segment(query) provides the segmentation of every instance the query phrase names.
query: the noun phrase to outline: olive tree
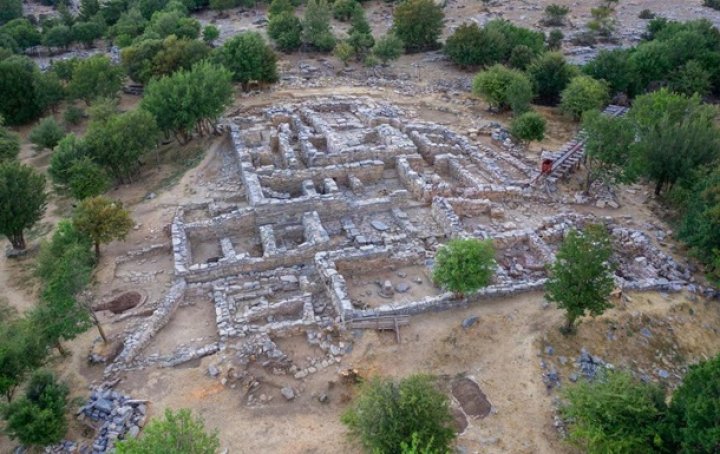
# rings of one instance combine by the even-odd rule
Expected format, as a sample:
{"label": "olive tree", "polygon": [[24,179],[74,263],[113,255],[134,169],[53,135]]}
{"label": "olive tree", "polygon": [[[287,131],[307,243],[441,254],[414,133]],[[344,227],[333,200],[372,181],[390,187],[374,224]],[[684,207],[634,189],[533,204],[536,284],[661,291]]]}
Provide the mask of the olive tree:
{"label": "olive tree", "polygon": [[123,240],[133,227],[134,223],[128,211],[124,209],[122,203],[103,196],[96,196],[82,201],[77,208],[73,218],[73,223],[78,232],[86,235],[93,241],[96,257],[100,256],[100,244],[108,243],[114,240]]}
{"label": "olive tree", "polygon": [[193,418],[189,409],[181,409],[176,413],[166,408],[163,419],[154,419],[146,426],[142,437],[137,439],[127,439],[116,444],[116,452],[120,454],[138,454],[172,452],[179,454],[217,454],[220,444],[217,432],[208,433],[201,418]]}
{"label": "olive tree", "polygon": [[439,48],[438,40],[442,32],[444,24],[444,14],[440,5],[432,0],[404,0],[395,9],[393,19],[393,31],[404,43],[407,52],[419,52]]}
{"label": "olive tree", "polygon": [[455,239],[450,241],[438,250],[433,276],[434,281],[439,285],[459,295],[475,291],[486,286],[491,282],[496,265],[495,258],[495,252],[492,242],[488,240],[483,241],[475,239]]}
{"label": "olive tree", "polygon": [[571,230],[561,244],[554,263],[550,267],[550,276],[545,285],[545,297],[548,301],[556,303],[558,307],[566,311],[566,323],[562,330],[566,334],[573,333],[577,319],[586,314],[599,315],[612,305],[608,300],[611,292],[614,288],[613,265],[610,260],[613,252],[609,235],[603,225],[588,225],[583,231]]}
{"label": "olive tree", "polygon": [[45,189],[45,177],[31,167],[15,161],[0,164],[0,233],[7,237],[15,249],[24,250],[26,246],[24,231],[32,226],[41,218],[45,211],[47,203],[47,195]]}

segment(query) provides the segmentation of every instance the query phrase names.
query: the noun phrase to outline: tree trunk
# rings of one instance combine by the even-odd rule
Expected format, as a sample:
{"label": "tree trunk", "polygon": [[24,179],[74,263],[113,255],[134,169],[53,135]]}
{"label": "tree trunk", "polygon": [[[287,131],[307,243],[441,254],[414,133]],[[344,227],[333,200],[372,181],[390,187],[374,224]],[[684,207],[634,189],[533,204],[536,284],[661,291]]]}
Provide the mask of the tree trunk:
{"label": "tree trunk", "polygon": [[106,335],[99,321],[96,317],[95,319],[95,324],[100,335],[103,340],[104,344],[107,344],[108,342]]}
{"label": "tree trunk", "polygon": [[57,341],[55,345],[61,355],[62,356],[64,357],[68,355],[68,353],[66,349],[64,348],[60,342],[61,341]]}
{"label": "tree trunk", "polygon": [[564,335],[568,335],[573,333],[576,317],[568,314],[566,317],[566,322],[565,326],[561,329],[561,331]]}
{"label": "tree trunk", "polygon": [[100,256],[100,245],[99,241],[95,241],[94,246],[95,252],[95,256],[96,260],[98,260]]}
{"label": "tree trunk", "polygon": [[654,193],[656,196],[659,196],[662,189],[663,183],[664,185],[664,180],[660,179],[656,184],[655,188]]}
{"label": "tree trunk", "polygon": [[20,250],[24,250],[26,247],[26,243],[24,237],[23,231],[21,230],[20,232],[14,233],[10,235],[9,239],[14,249]]}

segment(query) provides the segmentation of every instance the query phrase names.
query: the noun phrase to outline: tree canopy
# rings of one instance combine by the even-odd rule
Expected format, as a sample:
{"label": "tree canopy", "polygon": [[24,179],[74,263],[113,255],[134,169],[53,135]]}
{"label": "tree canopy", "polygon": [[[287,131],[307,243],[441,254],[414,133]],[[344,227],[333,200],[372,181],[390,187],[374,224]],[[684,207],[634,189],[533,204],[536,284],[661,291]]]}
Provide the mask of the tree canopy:
{"label": "tree canopy", "polygon": [[435,282],[453,292],[461,294],[475,291],[486,286],[490,283],[495,271],[495,250],[490,240],[483,241],[475,239],[455,239],[450,241],[438,250],[433,276]]}
{"label": "tree canopy", "polygon": [[403,452],[401,446],[418,445],[427,448],[427,452],[448,452],[455,437],[454,431],[451,427],[452,417],[448,398],[436,388],[434,381],[431,377],[424,375],[414,375],[401,380],[398,384],[390,379],[374,378],[365,383],[362,387],[359,394],[342,417],[343,423],[348,426],[351,436],[358,439],[370,452],[380,452],[390,454]]}
{"label": "tree canopy", "polygon": [[438,40],[442,32],[444,24],[444,14],[441,6],[432,0],[403,0],[395,9],[393,19],[393,32],[404,42],[407,52],[417,52],[435,49],[439,47]]}
{"label": "tree canopy", "polygon": [[587,225],[583,231],[571,230],[565,238],[556,255],[556,260],[550,267],[550,276],[545,285],[545,296],[548,301],[555,302],[559,308],[566,311],[566,324],[563,332],[570,333],[574,330],[576,320],[585,314],[598,315],[613,305],[607,300],[614,287],[613,270],[611,261],[612,251],[611,241],[603,225]]}
{"label": "tree canopy", "polygon": [[78,232],[88,236],[94,244],[96,257],[100,255],[100,244],[108,243],[114,240],[123,240],[131,230],[134,224],[127,210],[124,209],[121,202],[112,200],[103,196],[98,196],[85,199],[78,205],[73,218],[73,223]]}
{"label": "tree canopy", "polygon": [[215,59],[231,72],[233,80],[241,83],[246,86],[252,81],[271,83],[278,81],[276,55],[258,32],[243,32],[226,41],[224,45],[216,50]]}
{"label": "tree canopy", "polygon": [[122,68],[112,63],[109,58],[103,55],[96,55],[80,61],[73,70],[72,77],[68,85],[68,89],[71,95],[76,98],[83,99],[88,104],[94,99],[101,97],[114,97],[122,85],[122,81],[124,76]]}
{"label": "tree canopy", "polygon": [[218,450],[220,445],[217,432],[208,433],[201,418],[193,418],[189,409],[182,409],[175,413],[171,409],[166,409],[163,419],[153,419],[145,428],[142,438],[125,440],[116,444],[116,452],[120,454],[138,454],[171,452],[179,454],[215,454]]}
{"label": "tree canopy", "polygon": [[24,235],[24,231],[34,225],[44,214],[47,202],[47,195],[45,189],[45,177],[31,167],[15,161],[0,164],[0,233],[8,237],[14,249],[25,249],[26,245]]}

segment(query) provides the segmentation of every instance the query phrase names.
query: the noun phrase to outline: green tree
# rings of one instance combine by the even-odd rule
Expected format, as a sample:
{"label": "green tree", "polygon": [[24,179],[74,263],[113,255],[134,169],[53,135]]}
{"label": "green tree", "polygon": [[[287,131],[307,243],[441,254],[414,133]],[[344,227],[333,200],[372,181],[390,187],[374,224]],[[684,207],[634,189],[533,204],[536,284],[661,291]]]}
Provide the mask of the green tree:
{"label": "green tree", "polygon": [[540,114],[532,111],[528,111],[519,116],[515,117],[512,121],[510,131],[512,136],[517,140],[525,142],[536,141],[540,141],[544,139],[546,124],[544,117]]}
{"label": "green tree", "polygon": [[537,56],[544,52],[545,44],[545,37],[543,33],[517,26],[508,20],[496,19],[487,23],[483,30],[487,33],[501,36],[503,39],[493,40],[499,51],[501,56],[499,61],[506,62],[509,58],[513,49],[518,46],[523,45],[529,47]]}
{"label": "green tree", "polygon": [[97,15],[100,11],[100,5],[99,0],[81,0],[79,10],[79,19],[84,22],[86,22]]}
{"label": "green tree", "polygon": [[493,277],[496,263],[494,258],[496,254],[491,240],[482,241],[475,239],[454,239],[439,249],[436,258],[436,262],[433,273],[433,279],[435,283],[459,295],[475,291],[488,285]]}
{"label": "green tree", "polygon": [[284,13],[288,13],[292,15],[294,12],[295,8],[292,3],[288,0],[272,0],[268,9],[268,16],[271,21],[274,17],[280,15]]}
{"label": "green tree", "polygon": [[100,244],[108,243],[114,240],[124,240],[134,224],[127,210],[124,209],[121,202],[112,200],[102,195],[85,199],[78,206],[73,219],[73,223],[76,229],[90,238],[94,245],[96,258],[100,256]]}
{"label": "green tree", "polygon": [[673,451],[683,454],[709,454],[716,453],[720,444],[720,355],[714,358],[691,366],[682,383],[674,392],[669,408],[668,421],[668,433]]}
{"label": "green tree", "polygon": [[144,40],[135,45],[124,48],[121,53],[123,65],[132,79],[145,85],[152,77],[156,78],[173,73],[181,69],[188,70],[196,63],[205,59],[210,53],[209,46],[197,40],[179,39],[173,35],[162,40]]}
{"label": "green tree", "polygon": [[29,319],[25,317],[18,317],[16,313],[7,309],[7,307],[2,307],[0,314],[0,357],[0,394],[4,395],[8,403],[11,401],[18,386],[23,383],[28,373],[40,366],[45,358],[47,349],[38,333],[37,327],[31,324]]}
{"label": "green tree", "polygon": [[11,20],[21,17],[23,12],[22,9],[22,0],[0,0],[0,25],[1,25]]}
{"label": "green tree", "polygon": [[532,49],[524,45],[517,45],[512,51],[508,63],[510,67],[520,70],[524,70],[536,59],[536,55]]}
{"label": "green tree", "polygon": [[231,73],[223,67],[204,62],[195,66],[189,71],[180,71],[168,77],[152,81],[145,90],[142,106],[154,116],[160,129],[167,134],[173,133],[179,142],[185,143],[192,138],[191,128],[195,127],[202,134],[210,125],[215,126],[217,119],[232,101]]}
{"label": "green tree", "polygon": [[340,41],[335,47],[333,54],[337,58],[346,66],[351,58],[355,55],[355,49],[349,44],[345,41]]}
{"label": "green tree", "polygon": [[635,139],[635,133],[630,123],[626,118],[603,115],[600,111],[592,110],[584,113],[582,123],[586,138],[585,147],[585,165],[586,171],[585,192],[588,193],[593,183],[599,179],[606,183],[630,181],[634,178],[628,168],[631,147]]}
{"label": "green tree", "polygon": [[82,200],[89,197],[93,197],[101,194],[109,188],[111,183],[109,178],[105,170],[91,159],[86,156],[75,161],[69,170],[69,179],[68,188],[72,197],[78,200]]}
{"label": "green tree", "polygon": [[533,96],[533,91],[531,82],[526,75],[519,71],[507,68],[501,65],[495,65],[479,73],[473,81],[473,93],[478,96],[482,97],[492,108],[505,109],[510,108],[516,113],[521,113],[528,109],[530,101]]}
{"label": "green tree", "polygon": [[55,120],[52,116],[43,119],[38,123],[36,127],[32,129],[28,137],[31,143],[35,145],[37,150],[41,150],[45,148],[51,149],[55,147],[65,134],[63,129]]}
{"label": "green tree", "polygon": [[209,0],[209,7],[214,10],[223,11],[237,6],[237,0]]}
{"label": "green tree", "polygon": [[74,134],[70,133],[60,140],[55,148],[51,158],[50,166],[48,172],[54,184],[61,186],[65,186],[69,185],[70,177],[70,167],[78,160],[90,154],[85,143]]}
{"label": "green tree", "polygon": [[566,36],[558,29],[552,29],[548,35],[547,42],[547,48],[552,51],[557,51],[561,50],[562,46],[563,40]]}
{"label": "green tree", "polygon": [[333,17],[337,20],[344,22],[348,21],[352,16],[355,10],[363,7],[355,0],[337,0],[332,4]]}
{"label": "green tree", "polygon": [[103,55],[97,55],[81,61],[74,68],[71,81],[68,86],[69,92],[73,97],[82,99],[89,105],[91,100],[100,97],[114,97],[121,87],[124,74],[121,67],[112,64],[109,58]]}
{"label": "green tree", "polygon": [[30,47],[36,46],[41,43],[42,37],[38,29],[25,18],[18,18],[9,22],[2,27],[2,31],[10,36],[14,40],[21,50],[24,50]]}
{"label": "green tree", "polygon": [[413,375],[396,383],[389,379],[374,378],[363,385],[359,394],[342,417],[342,422],[348,426],[351,436],[357,439],[370,451],[390,454],[403,452],[402,445],[420,445],[435,453],[449,452],[455,434],[451,426],[452,416],[448,398],[436,388],[434,381],[431,377],[424,375]]}
{"label": "green tree", "polygon": [[220,35],[219,29],[213,25],[208,25],[203,28],[203,41],[208,45],[212,45],[214,41],[218,39]]}
{"label": "green tree", "polygon": [[709,94],[712,87],[711,74],[703,68],[702,64],[695,60],[690,60],[684,65],[673,72],[670,76],[670,87],[673,91],[690,96],[697,94],[701,96],[705,96]]}
{"label": "green tree", "polygon": [[79,125],[85,117],[85,113],[83,109],[73,105],[68,106],[63,114],[63,121],[66,127]]}
{"label": "green tree", "polygon": [[[131,43],[133,39],[143,34],[148,24],[148,20],[145,19],[139,9],[133,7],[121,13],[118,21],[109,29],[108,33],[109,37],[113,38],[114,44],[124,48]],[[159,34],[151,37],[160,39]],[[149,35],[145,38],[151,38]]]}
{"label": "green tree", "polygon": [[568,64],[562,54],[555,52],[549,52],[540,56],[528,67],[527,72],[534,83],[536,92],[538,96],[538,100],[543,103],[553,105],[559,102],[561,93],[577,73],[576,69]]}
{"label": "green tree", "polygon": [[69,391],[66,385],[59,383],[50,371],[38,371],[33,374],[24,397],[17,400],[2,409],[3,416],[6,421],[6,431],[12,439],[17,439],[24,444],[34,446],[44,446],[60,442],[67,431],[67,424],[65,413]]}
{"label": "green tree", "polygon": [[24,231],[34,225],[42,216],[45,211],[47,198],[45,187],[45,177],[37,172],[31,167],[15,161],[11,161],[0,165],[0,233],[7,237],[15,249],[24,250],[26,246],[24,235]]}
{"label": "green tree", "polygon": [[372,50],[373,55],[380,60],[383,64],[387,64],[387,62],[398,58],[404,53],[404,42],[394,34],[390,33],[379,38],[375,43]]}
{"label": "green tree", "polygon": [[309,0],[307,4],[302,23],[303,28],[302,37],[303,42],[321,52],[329,52],[335,47],[336,40],[330,27],[331,9],[326,0]]}
{"label": "green tree", "polygon": [[0,116],[0,164],[16,159],[20,151],[20,136],[3,126],[3,120]]}
{"label": "green tree", "polygon": [[155,117],[149,112],[142,109],[136,109],[121,114],[112,116],[106,122],[91,121],[85,140],[90,152],[90,156],[99,164],[106,168],[112,176],[119,179],[123,182],[132,181],[132,175],[139,166],[139,158],[156,146],[159,132]]}
{"label": "green tree", "polygon": [[193,18],[187,17],[182,13],[175,11],[162,11],[154,14],[145,30],[145,35],[162,38],[174,35],[179,38],[183,38],[193,40],[198,38],[201,28],[200,22]]}
{"label": "green tree", "polygon": [[57,106],[66,98],[66,92],[65,88],[57,76],[54,72],[46,72],[38,75],[36,82],[37,103],[45,109],[50,108],[53,112],[57,112]]}
{"label": "green tree", "polygon": [[216,51],[216,59],[231,72],[234,81],[240,82],[246,87],[250,81],[273,83],[278,80],[276,55],[263,39],[261,35],[256,32],[244,32],[225,42],[223,46]]}
{"label": "green tree", "polygon": [[59,24],[43,32],[43,45],[50,48],[67,49],[73,41],[73,35],[71,29],[67,25]]}
{"label": "green tree", "polygon": [[366,56],[375,43],[371,28],[366,18],[364,9],[359,5],[351,12],[351,26],[348,32],[349,35],[348,42],[353,48],[359,60]]}
{"label": "green tree", "polygon": [[489,65],[500,62],[503,58],[502,51],[505,45],[504,36],[498,33],[495,34],[479,27],[476,23],[468,24],[467,23],[459,26],[447,39],[444,48],[444,52],[450,59],[454,63],[462,67]]}
{"label": "green tree", "polygon": [[298,49],[302,43],[302,33],[303,27],[300,19],[291,12],[281,12],[272,16],[268,25],[268,34],[275,43],[279,50],[289,53]]}
{"label": "green tree", "polygon": [[555,4],[550,4],[545,7],[544,14],[543,18],[541,20],[541,24],[545,26],[557,26],[559,27],[565,25],[565,19],[570,10],[567,6]]}
{"label": "green tree", "polygon": [[431,0],[405,0],[395,7],[393,19],[393,32],[403,41],[407,52],[419,52],[439,48],[438,40],[442,32],[444,24],[444,14],[441,6]]}
{"label": "green tree", "polygon": [[573,386],[568,386],[563,393],[565,404],[560,411],[569,424],[568,441],[590,454],[613,453],[658,453],[659,444],[658,429],[667,410],[664,400],[664,393],[658,386],[637,381],[628,373],[608,370],[604,375],[593,382],[582,381]]}
{"label": "green tree", "polygon": [[582,231],[570,230],[559,249],[555,261],[550,267],[550,276],[545,285],[545,297],[548,301],[556,303],[559,308],[566,311],[566,324],[562,331],[567,334],[574,332],[577,319],[588,313],[594,316],[602,314],[606,309],[613,305],[607,300],[614,286],[613,267],[610,261],[613,252],[610,239],[603,225],[589,225]]}
{"label": "green tree", "polygon": [[575,76],[561,94],[560,110],[567,115],[571,116],[575,121],[581,119],[584,112],[591,110],[601,109],[606,105],[609,100],[608,90],[607,85],[588,76]]}
{"label": "green tree", "polygon": [[0,100],[0,113],[4,118],[7,124],[12,125],[22,124],[38,117],[45,107],[42,103],[39,87],[40,73],[36,65],[28,57],[14,56],[0,61]]}
{"label": "green tree", "polygon": [[701,170],[688,190],[691,195],[682,201],[684,208],[678,232],[678,238],[685,242],[690,248],[691,254],[701,260],[706,266],[705,270],[716,283],[720,277],[720,173],[716,168]]}
{"label": "green tree", "polygon": [[92,47],[94,41],[102,37],[103,32],[103,28],[99,23],[92,21],[88,22],[78,22],[72,26],[72,40],[83,44],[88,48]]}
{"label": "green tree", "polygon": [[611,94],[622,93],[632,95],[631,89],[635,84],[629,62],[630,52],[625,49],[614,49],[612,50],[601,50],[597,56],[583,67],[583,71],[590,76],[598,80],[603,80],[608,84]]}
{"label": "green tree", "polygon": [[220,442],[216,431],[208,433],[205,428],[202,419],[192,417],[190,410],[182,409],[174,414],[170,409],[166,409],[163,419],[152,419],[144,430],[143,438],[120,441],[116,446],[116,453],[121,454],[140,454],[170,452],[181,454],[215,454],[219,451]]}
{"label": "green tree", "polygon": [[658,196],[666,186],[672,187],[677,181],[688,177],[697,169],[712,162],[717,159],[720,145],[720,132],[714,123],[717,110],[712,106],[702,104],[698,96],[688,97],[662,89],[655,92],[637,97],[628,115],[634,126],[636,139],[631,151],[631,165],[636,172],[646,177],[655,183],[655,192]]}

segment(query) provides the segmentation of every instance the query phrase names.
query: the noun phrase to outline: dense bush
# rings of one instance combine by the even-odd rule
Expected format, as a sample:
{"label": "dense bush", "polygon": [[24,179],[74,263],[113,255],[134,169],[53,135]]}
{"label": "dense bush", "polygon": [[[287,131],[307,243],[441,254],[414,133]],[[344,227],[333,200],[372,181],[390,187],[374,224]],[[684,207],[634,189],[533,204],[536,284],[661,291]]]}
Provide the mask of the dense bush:
{"label": "dense bush", "polygon": [[302,43],[302,24],[299,18],[295,16],[292,12],[282,12],[272,16],[268,25],[268,34],[275,43],[278,49],[284,52],[292,52],[298,49]]}
{"label": "dense bush", "polygon": [[448,452],[455,435],[451,427],[452,418],[448,398],[436,388],[431,378],[423,375],[415,375],[404,379],[397,383],[387,379],[375,378],[364,384],[359,394],[342,418],[343,423],[348,426],[351,436],[358,439],[370,452],[393,454],[402,452],[402,445],[419,445],[427,448],[427,452],[439,453]]}
{"label": "dense bush", "polygon": [[512,121],[510,131],[512,136],[517,140],[525,142],[535,141],[539,141],[544,139],[546,124],[544,117],[539,113],[530,111],[516,117]]}
{"label": "dense bush", "polygon": [[3,126],[3,120],[0,116],[0,165],[4,162],[16,159],[20,151],[20,136]]}
{"label": "dense bush", "polygon": [[47,203],[47,195],[45,189],[45,177],[32,168],[14,160],[0,164],[0,216],[0,234],[4,235],[11,243],[13,248],[21,250],[26,248],[24,231],[34,225],[41,218],[45,211]]}
{"label": "dense bush", "polygon": [[53,117],[47,117],[43,119],[33,128],[28,137],[31,143],[35,145],[38,150],[46,148],[51,149],[55,147],[65,134],[63,128],[57,123]]}
{"label": "dense bush", "polygon": [[468,66],[495,64],[501,57],[494,52],[497,47],[493,46],[490,41],[491,37],[473,22],[472,24],[462,24],[448,37],[445,44],[444,51],[455,64],[465,67]]}
{"label": "dense bush", "polygon": [[555,4],[551,4],[545,7],[543,19],[540,21],[542,25],[547,26],[564,26],[565,18],[570,11],[570,10],[567,6]]}
{"label": "dense bush", "polygon": [[179,454],[214,454],[218,451],[220,444],[217,432],[207,433],[203,421],[199,418],[192,418],[190,410],[182,409],[176,413],[166,409],[163,419],[152,419],[144,430],[142,438],[136,439],[131,439],[117,443],[115,451],[119,454],[139,454],[173,452]]}
{"label": "dense bush", "polygon": [[179,39],[173,35],[161,40],[150,39],[142,41],[132,46],[124,48],[121,53],[122,63],[128,74],[133,80],[146,84],[152,78],[156,78],[173,73],[179,70],[188,70],[196,63],[206,58],[210,52],[209,46],[197,40]]}
{"label": "dense bush", "polygon": [[362,8],[356,0],[337,0],[332,4],[333,17],[338,20],[344,22],[349,20],[352,16],[354,11],[358,8]]}
{"label": "dense bush", "polygon": [[607,85],[588,76],[577,76],[572,79],[561,95],[560,110],[567,115],[579,120],[584,112],[591,110],[601,110],[607,103],[609,99]]}
{"label": "dense bush", "polygon": [[91,100],[101,97],[114,97],[121,88],[124,75],[122,68],[112,63],[109,58],[103,55],[96,55],[77,63],[73,70],[72,77],[68,85],[68,89],[71,95],[76,98],[82,99],[89,105]]}
{"label": "dense bush", "polygon": [[251,81],[270,83],[276,82],[278,78],[275,54],[258,32],[243,32],[226,41],[224,45],[215,51],[215,59],[231,72],[233,80],[241,83],[246,86]]}
{"label": "dense bush", "polygon": [[524,45],[517,45],[512,51],[508,63],[510,67],[521,70],[525,70],[535,59],[536,55],[534,51],[528,47]]}
{"label": "dense bush", "polygon": [[436,284],[457,294],[462,294],[475,291],[486,286],[491,282],[495,268],[495,251],[491,241],[482,241],[475,239],[456,239],[450,241],[438,250],[436,261],[433,272],[433,279]]}
{"label": "dense bush", "polygon": [[403,41],[407,52],[419,52],[439,48],[438,40],[443,30],[444,14],[441,6],[432,0],[404,0],[395,9],[393,19],[393,32]]}
{"label": "dense bush", "polygon": [[533,96],[533,92],[532,85],[529,78],[523,73],[517,70],[510,69],[500,65],[495,65],[479,73],[473,81],[473,93],[483,98],[492,108],[505,109],[510,108],[516,113],[521,113],[529,108],[529,104]]}
{"label": "dense bush", "polygon": [[22,16],[22,0],[0,0],[0,25],[1,25],[13,19],[18,18]]}
{"label": "dense bush", "polygon": [[37,67],[29,58],[18,56],[14,56],[0,61],[0,100],[0,114],[8,125],[15,125],[24,123],[35,119],[43,112],[46,106],[44,102],[41,82],[42,76]]}
{"label": "dense bush", "polygon": [[657,386],[636,381],[629,373],[608,370],[605,375],[591,383],[582,381],[575,385],[566,388],[563,394],[566,403],[561,409],[562,414],[570,423],[568,433],[570,442],[591,454],[612,453],[651,453],[657,451],[661,442],[658,435],[658,428],[667,410],[664,400],[664,392]]}
{"label": "dense bush", "polygon": [[399,58],[404,52],[404,44],[401,39],[391,33],[379,38],[376,42],[372,50],[374,56],[384,64],[385,64],[389,61]]}
{"label": "dense bush", "polygon": [[563,55],[555,52],[548,52],[539,57],[528,67],[527,72],[534,84],[538,99],[541,103],[553,105],[558,103],[562,92],[577,73],[576,69],[567,63]]}
{"label": "dense bush", "polygon": [[330,24],[331,10],[326,0],[309,0],[307,5],[302,23],[303,28],[302,35],[303,42],[321,52],[329,52],[335,47],[336,41],[331,29]]}
{"label": "dense bush", "polygon": [[624,49],[616,49],[612,50],[601,50],[597,56],[583,67],[583,71],[587,74],[598,80],[602,80],[607,83],[611,94],[621,93],[625,93],[629,95],[633,94],[634,81],[629,60],[630,52]]}
{"label": "dense bush", "polygon": [[557,51],[561,49],[563,40],[565,36],[559,29],[553,29],[548,35],[547,42],[547,46],[549,50]]}
{"label": "dense bush", "polygon": [[29,383],[24,396],[2,409],[3,416],[7,421],[5,429],[12,439],[17,439],[24,444],[32,446],[44,446],[60,442],[67,431],[67,424],[65,413],[69,391],[66,385],[57,382],[53,374],[47,371],[37,371],[33,375]]}

